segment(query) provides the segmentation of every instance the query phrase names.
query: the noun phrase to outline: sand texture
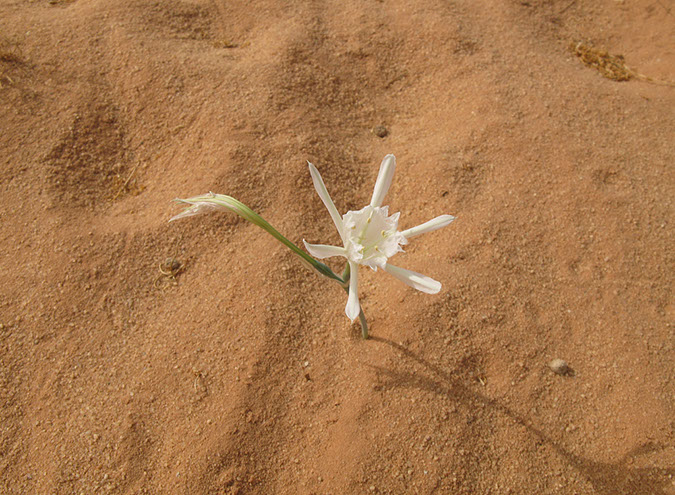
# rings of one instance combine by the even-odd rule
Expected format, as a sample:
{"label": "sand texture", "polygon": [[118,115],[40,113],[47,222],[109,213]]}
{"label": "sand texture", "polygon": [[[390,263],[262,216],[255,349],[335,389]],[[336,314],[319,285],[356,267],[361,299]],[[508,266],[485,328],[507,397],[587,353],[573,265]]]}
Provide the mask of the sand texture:
{"label": "sand texture", "polygon": [[[343,0],[339,1],[143,0],[4,0],[0,5],[0,494],[257,494],[262,495],[451,494],[675,495],[675,237],[673,229],[675,186],[675,8],[671,0]],[[305,269],[291,252],[257,227],[232,214],[219,213],[167,222],[182,209],[170,200],[212,192],[232,195],[256,210],[293,242],[339,244],[339,236],[312,184],[306,161],[316,164],[340,213],[368,205],[381,159],[390,152],[398,157],[397,171],[386,201],[404,229],[445,213],[458,217],[451,226],[413,239],[391,263],[431,276],[444,284],[439,295],[422,294],[380,271],[360,270],[360,296],[373,338],[365,342],[345,315],[346,292]],[[562,358],[569,368],[559,375],[548,364]],[[341,272],[340,258],[327,263]]]}

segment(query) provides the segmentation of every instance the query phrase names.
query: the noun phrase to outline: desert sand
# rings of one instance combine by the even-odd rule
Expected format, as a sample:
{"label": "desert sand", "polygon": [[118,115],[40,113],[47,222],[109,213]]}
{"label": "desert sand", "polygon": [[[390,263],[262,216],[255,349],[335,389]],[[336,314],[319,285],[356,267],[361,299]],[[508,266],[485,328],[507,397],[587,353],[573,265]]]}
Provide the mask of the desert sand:
{"label": "desert sand", "polygon": [[[673,200],[675,196],[675,8],[670,0],[297,1],[145,0],[5,0],[0,7],[0,488],[2,494],[675,494],[675,337]],[[218,213],[168,222],[182,208],[171,201],[212,191],[233,196],[252,207],[293,242],[339,243],[338,233],[313,187],[306,161],[316,164],[340,213],[368,205],[381,159],[395,153],[399,164],[386,202],[404,230],[443,213],[458,217],[451,226],[413,239],[391,262],[441,281],[440,294],[422,294],[379,271],[360,269],[360,296],[373,338],[362,341],[359,326],[345,317],[346,294],[338,285],[310,272],[267,233],[232,214]],[[548,365],[554,358],[567,361],[569,372],[557,375]],[[339,272],[340,258],[326,262]]]}

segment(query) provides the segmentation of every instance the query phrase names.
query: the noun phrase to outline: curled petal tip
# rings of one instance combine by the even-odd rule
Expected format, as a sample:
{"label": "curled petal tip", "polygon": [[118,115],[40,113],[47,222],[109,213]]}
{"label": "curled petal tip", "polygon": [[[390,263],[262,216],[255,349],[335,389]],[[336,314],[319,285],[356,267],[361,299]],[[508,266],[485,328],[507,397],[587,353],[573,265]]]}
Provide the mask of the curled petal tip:
{"label": "curled petal tip", "polygon": [[357,300],[355,304],[349,304],[349,300],[348,303],[345,309],[345,312],[348,318],[353,322],[358,316],[360,312],[360,307]]}
{"label": "curled petal tip", "polygon": [[442,286],[441,283],[431,278],[416,272],[397,267],[386,263],[384,270],[402,282],[422,292],[430,294],[435,294],[439,292]]}
{"label": "curled petal tip", "polygon": [[415,227],[405,230],[401,234],[406,238],[408,238],[433,231],[441,228],[447,226],[455,220],[454,216],[445,214],[447,215],[442,215],[435,218]]}
{"label": "curled petal tip", "polygon": [[358,265],[353,262],[349,262],[350,269],[349,292],[347,304],[345,310],[346,315],[353,321],[359,316],[361,310],[358,298]]}
{"label": "curled petal tip", "polygon": [[344,247],[326,245],[312,244],[308,243],[303,239],[304,246],[310,254],[316,258],[321,259],[334,256],[341,256],[346,257],[347,253]]}

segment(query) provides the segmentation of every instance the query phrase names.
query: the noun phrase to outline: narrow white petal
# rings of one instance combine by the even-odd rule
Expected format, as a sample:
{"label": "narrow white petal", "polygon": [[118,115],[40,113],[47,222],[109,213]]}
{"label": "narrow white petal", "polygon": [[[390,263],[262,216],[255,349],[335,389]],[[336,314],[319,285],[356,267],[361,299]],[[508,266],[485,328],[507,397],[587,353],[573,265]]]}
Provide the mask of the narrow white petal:
{"label": "narrow white petal", "polygon": [[335,206],[317,169],[312,163],[308,162],[309,167],[314,186],[317,192],[327,209],[344,243],[344,230],[342,218]]}
{"label": "narrow white petal", "polygon": [[442,215],[422,224],[404,231],[400,232],[404,237],[409,238],[418,235],[436,230],[446,226],[450,224],[456,218],[450,215]]}
{"label": "narrow white petal", "polygon": [[387,263],[383,269],[399,280],[420,291],[430,294],[435,294],[439,292],[441,288],[441,283],[431,278],[415,272],[397,267]]}
{"label": "narrow white petal", "polygon": [[390,154],[383,159],[381,164],[372,197],[370,205],[374,207],[380,207],[382,204],[385,196],[390,188],[395,170],[396,162],[394,155]]}
{"label": "narrow white petal", "polygon": [[314,257],[319,259],[323,259],[328,257],[339,256],[347,257],[347,252],[345,248],[336,246],[313,244],[307,243],[303,238],[303,242],[308,252]]}
{"label": "narrow white petal", "polygon": [[359,316],[360,310],[360,306],[358,298],[358,264],[349,261],[350,269],[350,273],[349,292],[347,304],[345,310],[346,314],[350,319],[352,321]]}

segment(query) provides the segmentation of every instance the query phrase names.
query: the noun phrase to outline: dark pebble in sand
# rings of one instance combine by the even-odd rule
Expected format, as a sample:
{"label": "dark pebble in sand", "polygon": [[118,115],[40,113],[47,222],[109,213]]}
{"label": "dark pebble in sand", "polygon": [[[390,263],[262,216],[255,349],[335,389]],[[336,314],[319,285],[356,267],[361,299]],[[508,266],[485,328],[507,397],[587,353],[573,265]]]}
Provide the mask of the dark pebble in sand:
{"label": "dark pebble in sand", "polygon": [[388,130],[383,126],[380,125],[373,128],[372,131],[375,135],[381,138],[385,138],[388,134]]}

